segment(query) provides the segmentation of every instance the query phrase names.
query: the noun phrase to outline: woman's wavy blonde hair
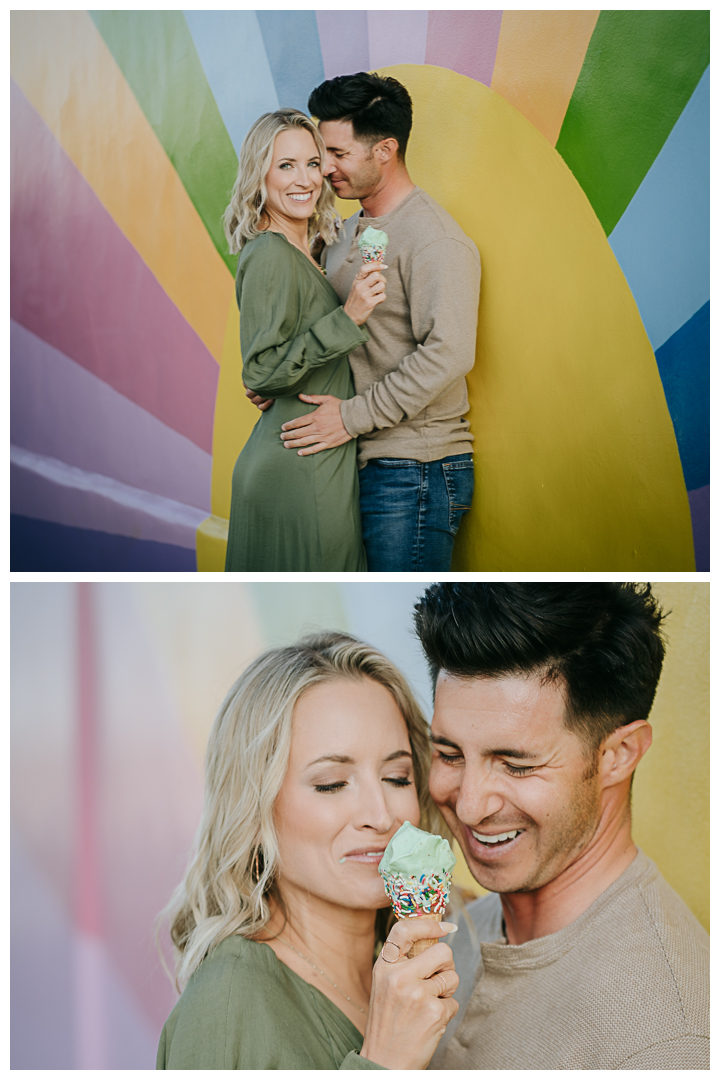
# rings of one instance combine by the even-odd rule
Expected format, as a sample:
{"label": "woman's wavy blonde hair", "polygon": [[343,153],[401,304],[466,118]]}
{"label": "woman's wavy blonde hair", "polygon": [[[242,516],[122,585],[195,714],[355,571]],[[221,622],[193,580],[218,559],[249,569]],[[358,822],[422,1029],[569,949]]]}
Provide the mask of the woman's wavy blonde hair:
{"label": "woman's wavy blonde hair", "polygon": [[[284,108],[275,112],[263,114],[253,125],[245,137],[240,151],[238,174],[233,190],[230,203],[224,214],[224,229],[231,254],[240,252],[245,243],[266,230],[261,225],[267,196],[266,177],[272,161],[275,139],[280,132],[299,128],[307,130],[313,136],[323,168],[325,160],[325,145],[314,122],[299,110]],[[333,244],[337,238],[336,222],[338,217],[334,204],[334,193],[327,179],[323,177],[322,188],[313,214],[309,220],[308,228],[320,233],[326,244]]]}
{"label": "woman's wavy blonde hair", "polygon": [[[175,985],[179,991],[210,950],[230,935],[257,936],[270,918],[269,896],[280,902],[277,890],[278,846],[272,811],[287,770],[294,708],[300,696],[312,686],[340,678],[369,678],[389,689],[407,724],[423,828],[443,832],[443,823],[429,795],[427,781],[431,756],[428,725],[404,677],[392,662],[372,647],[345,633],[328,632],[301,639],[296,645],[267,651],[251,664],[231,688],[219,710],[210,734],[206,757],[206,781],[203,813],[188,871],[159,918],[168,922],[175,949]],[[381,910],[376,923],[378,935],[385,939],[390,911]]]}

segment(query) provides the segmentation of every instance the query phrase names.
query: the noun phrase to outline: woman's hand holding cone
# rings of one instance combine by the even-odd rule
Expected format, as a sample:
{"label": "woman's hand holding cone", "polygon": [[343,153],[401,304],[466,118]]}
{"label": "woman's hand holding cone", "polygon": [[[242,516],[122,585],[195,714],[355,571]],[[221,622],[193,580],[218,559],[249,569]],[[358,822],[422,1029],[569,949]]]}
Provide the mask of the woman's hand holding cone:
{"label": "woman's hand holding cone", "polygon": [[361,1056],[388,1069],[425,1069],[448,1023],[457,1013],[458,1005],[452,997],[459,984],[451,950],[446,943],[435,944],[412,959],[407,956],[414,942],[424,939],[435,939],[457,929],[454,925],[419,917],[400,921],[392,927],[384,951],[375,964],[367,1025]]}

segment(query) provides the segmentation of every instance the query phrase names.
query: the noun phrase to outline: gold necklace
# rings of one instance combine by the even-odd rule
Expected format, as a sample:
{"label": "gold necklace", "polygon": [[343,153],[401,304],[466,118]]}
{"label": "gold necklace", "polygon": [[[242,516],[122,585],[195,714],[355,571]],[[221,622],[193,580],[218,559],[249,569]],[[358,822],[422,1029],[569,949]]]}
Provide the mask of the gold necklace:
{"label": "gold necklace", "polygon": [[294,946],[279,935],[276,938],[281,941],[314,969],[331,985],[351,1004],[362,1013],[366,1015],[366,1010],[355,1002],[347,995],[320,969],[308,958],[298,950]]}

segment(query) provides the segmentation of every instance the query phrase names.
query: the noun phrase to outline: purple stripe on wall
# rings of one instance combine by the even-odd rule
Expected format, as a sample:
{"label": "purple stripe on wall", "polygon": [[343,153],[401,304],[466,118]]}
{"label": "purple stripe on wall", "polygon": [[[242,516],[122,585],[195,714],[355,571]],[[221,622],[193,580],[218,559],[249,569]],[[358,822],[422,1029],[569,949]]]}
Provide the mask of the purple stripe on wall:
{"label": "purple stripe on wall", "polygon": [[214,359],[171,301],[21,92],[13,83],[11,93],[12,170],[11,175],[11,313],[14,319],[210,454],[218,369]]}
{"label": "purple stripe on wall", "polygon": [[428,11],[391,11],[369,10],[367,14],[369,50],[369,65],[371,69],[398,64],[424,64],[427,38]]}
{"label": "purple stripe on wall", "polygon": [[368,44],[367,12],[359,10],[349,11],[315,11],[326,79],[367,70],[370,66]]}
{"label": "purple stripe on wall", "polygon": [[502,11],[429,11],[425,63],[451,69],[490,86],[495,60],[502,16]]}
{"label": "purple stripe on wall", "polygon": [[[43,460],[26,465],[23,461],[11,463],[11,512],[18,515],[91,530],[194,549],[197,528],[207,515],[202,511],[162,501],[156,497],[146,496],[144,506],[141,500],[145,493],[132,490],[93,488],[92,483],[97,477],[92,474],[75,477],[76,484],[58,482],[51,469],[43,471]],[[141,497],[132,502],[122,498],[134,494]],[[84,479],[88,480],[85,486],[80,482]]]}
{"label": "purple stripe on wall", "polygon": [[212,457],[195,444],[119,393],[106,383],[16,322],[11,321],[11,443],[95,473],[100,473],[132,486],[209,511]]}
{"label": "purple stripe on wall", "polygon": [[691,512],[696,564],[696,571],[710,572],[710,484],[703,487],[688,491],[688,496]]}

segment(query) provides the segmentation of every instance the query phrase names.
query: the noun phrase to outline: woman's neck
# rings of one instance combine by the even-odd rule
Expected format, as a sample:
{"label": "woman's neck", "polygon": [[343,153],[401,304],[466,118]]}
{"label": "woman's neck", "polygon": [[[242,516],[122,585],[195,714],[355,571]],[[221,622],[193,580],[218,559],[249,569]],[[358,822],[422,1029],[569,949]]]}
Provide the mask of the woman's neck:
{"label": "woman's neck", "polygon": [[306,220],[281,219],[272,214],[268,214],[269,219],[268,230],[282,233],[290,243],[311,258],[308,234],[308,224]]}
{"label": "woman's neck", "polygon": [[375,936],[375,911],[353,909],[325,902],[304,892],[285,888],[282,894],[282,905],[271,898],[271,917],[258,939],[269,945],[281,961],[307,982],[314,986],[332,1000],[360,1030],[364,1029],[371,985]]}

